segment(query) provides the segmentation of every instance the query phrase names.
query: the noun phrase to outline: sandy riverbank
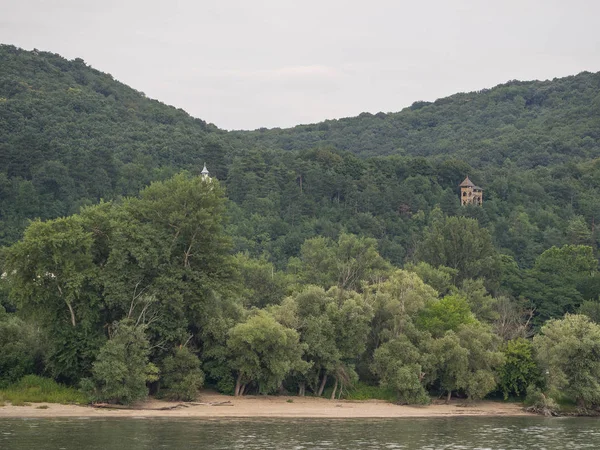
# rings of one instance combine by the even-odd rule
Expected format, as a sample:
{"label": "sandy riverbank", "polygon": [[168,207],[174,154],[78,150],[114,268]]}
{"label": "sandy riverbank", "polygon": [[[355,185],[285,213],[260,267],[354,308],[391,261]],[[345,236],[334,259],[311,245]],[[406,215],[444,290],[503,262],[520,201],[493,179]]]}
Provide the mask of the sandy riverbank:
{"label": "sandy riverbank", "polygon": [[427,406],[400,406],[378,400],[360,401],[329,400],[320,398],[275,396],[271,397],[258,397],[252,396],[237,398],[208,392],[201,394],[197,404],[177,407],[170,410],[158,409],[180,405],[179,403],[150,400],[140,405],[136,405],[136,409],[109,409],[80,406],[36,403],[29,406],[13,406],[9,404],[0,408],[0,418],[45,417],[134,417],[209,418],[385,418],[418,417],[483,416],[519,416],[528,415],[520,405],[485,401],[466,406],[461,402],[453,402],[449,404],[434,404]]}

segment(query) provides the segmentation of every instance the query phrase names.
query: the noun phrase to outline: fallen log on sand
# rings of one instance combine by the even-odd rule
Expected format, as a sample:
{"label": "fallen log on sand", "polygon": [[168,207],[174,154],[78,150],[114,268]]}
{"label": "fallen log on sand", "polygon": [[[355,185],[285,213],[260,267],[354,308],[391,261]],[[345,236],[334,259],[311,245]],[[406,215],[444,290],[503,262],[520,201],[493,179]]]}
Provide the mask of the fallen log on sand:
{"label": "fallen log on sand", "polygon": [[183,403],[155,408],[149,408],[141,406],[135,406],[121,405],[105,403],[95,403],[91,405],[93,408],[108,409],[126,410],[147,411],[160,411],[173,410],[183,408],[188,408],[191,406],[235,406],[229,401],[222,401],[220,402],[191,402],[187,404]]}

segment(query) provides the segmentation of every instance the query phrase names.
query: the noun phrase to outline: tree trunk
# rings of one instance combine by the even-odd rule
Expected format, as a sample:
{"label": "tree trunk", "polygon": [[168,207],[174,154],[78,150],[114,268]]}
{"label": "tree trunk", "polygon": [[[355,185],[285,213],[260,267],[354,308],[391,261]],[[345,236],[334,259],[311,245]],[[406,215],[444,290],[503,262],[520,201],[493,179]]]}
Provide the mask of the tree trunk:
{"label": "tree trunk", "polygon": [[234,392],[234,396],[236,396],[236,397],[240,395],[241,383],[241,379],[242,375],[243,374],[239,373],[237,378],[235,387]]}
{"label": "tree trunk", "polygon": [[320,385],[319,389],[317,393],[317,396],[321,396],[323,393],[327,380],[328,377],[327,374],[325,374]]}
{"label": "tree trunk", "polygon": [[299,382],[299,387],[298,396],[302,396],[301,397],[305,396],[305,382],[301,382],[300,384]]}
{"label": "tree trunk", "polygon": [[73,308],[71,304],[67,302],[67,306],[68,306],[71,318],[71,322],[73,327],[77,326],[76,325],[76,321],[74,312]]}
{"label": "tree trunk", "polygon": [[239,395],[242,396],[244,395],[245,390],[247,386],[247,384],[243,384],[241,387]]}
{"label": "tree trunk", "polygon": [[451,392],[452,394],[451,390],[448,390],[446,402],[447,405],[450,402],[451,398]]}
{"label": "tree trunk", "polygon": [[335,400],[336,391],[337,391],[338,382],[338,378],[336,376],[333,389],[330,400]]}

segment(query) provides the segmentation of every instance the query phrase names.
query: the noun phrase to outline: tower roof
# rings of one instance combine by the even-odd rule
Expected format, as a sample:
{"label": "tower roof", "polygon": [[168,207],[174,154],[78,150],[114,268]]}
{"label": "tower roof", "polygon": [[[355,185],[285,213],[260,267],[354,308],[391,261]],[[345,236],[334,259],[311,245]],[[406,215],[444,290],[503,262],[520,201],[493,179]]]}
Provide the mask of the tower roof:
{"label": "tower roof", "polygon": [[468,176],[467,176],[463,182],[458,186],[461,187],[476,187],[472,181],[470,180]]}
{"label": "tower roof", "polygon": [[209,173],[208,169],[207,171],[206,163],[204,163],[204,165],[203,169],[201,173],[201,174],[205,175],[204,174],[208,175]]}

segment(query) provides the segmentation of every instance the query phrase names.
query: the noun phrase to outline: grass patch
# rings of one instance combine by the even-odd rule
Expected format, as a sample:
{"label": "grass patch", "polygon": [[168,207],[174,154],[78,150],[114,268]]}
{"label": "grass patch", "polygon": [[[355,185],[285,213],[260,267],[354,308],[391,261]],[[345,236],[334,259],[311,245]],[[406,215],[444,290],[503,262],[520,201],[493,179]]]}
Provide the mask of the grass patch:
{"label": "grass patch", "polygon": [[57,383],[53,380],[33,375],[27,375],[18,382],[1,391],[0,389],[0,400],[4,401],[8,401],[15,406],[22,406],[29,402],[38,403],[42,402],[68,404],[85,404],[89,402],[86,396],[78,390]]}

